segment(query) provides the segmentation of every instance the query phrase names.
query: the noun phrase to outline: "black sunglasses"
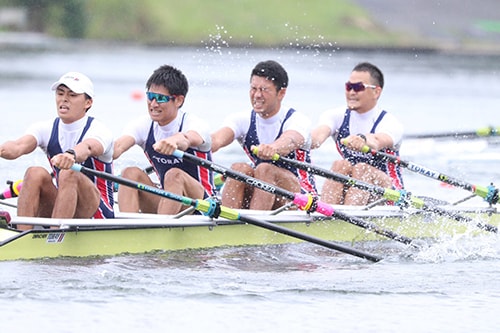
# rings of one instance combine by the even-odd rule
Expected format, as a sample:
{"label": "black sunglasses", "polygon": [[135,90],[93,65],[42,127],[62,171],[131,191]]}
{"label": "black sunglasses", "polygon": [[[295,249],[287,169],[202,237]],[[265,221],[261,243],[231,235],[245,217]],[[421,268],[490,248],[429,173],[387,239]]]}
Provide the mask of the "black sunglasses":
{"label": "black sunglasses", "polygon": [[346,81],[345,86],[346,91],[354,90],[356,92],[364,91],[366,88],[370,88],[374,89],[378,86],[365,84],[361,82],[354,83],[348,82],[347,83]]}

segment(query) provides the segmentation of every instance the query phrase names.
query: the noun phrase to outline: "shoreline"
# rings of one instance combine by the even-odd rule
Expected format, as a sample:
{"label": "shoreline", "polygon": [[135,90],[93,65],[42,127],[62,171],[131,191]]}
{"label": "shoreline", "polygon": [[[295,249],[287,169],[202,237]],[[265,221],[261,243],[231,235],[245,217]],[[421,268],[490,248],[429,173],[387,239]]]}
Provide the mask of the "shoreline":
{"label": "shoreline", "polygon": [[[500,56],[500,45],[488,43],[481,43],[456,46],[451,43],[443,43],[439,46],[434,42],[427,45],[419,43],[404,45],[381,45],[359,44],[341,44],[325,42],[325,45],[311,44],[307,44],[290,46],[289,44],[277,44],[272,46],[256,45],[249,45],[246,43],[233,43],[229,46],[225,46],[224,49],[254,49],[258,50],[271,49],[281,49],[314,50],[337,52],[364,52],[371,53],[375,52],[398,53],[441,54],[449,55],[476,56]],[[58,50],[65,51],[70,49],[91,47],[102,48],[132,47],[155,48],[194,48],[207,47],[207,43],[186,43],[182,44],[176,43],[146,43],[115,41],[83,39],[76,40],[52,37],[48,35],[40,33],[24,32],[0,32],[0,47],[3,52],[8,51],[21,51],[19,52],[31,51],[36,52],[41,51]]]}

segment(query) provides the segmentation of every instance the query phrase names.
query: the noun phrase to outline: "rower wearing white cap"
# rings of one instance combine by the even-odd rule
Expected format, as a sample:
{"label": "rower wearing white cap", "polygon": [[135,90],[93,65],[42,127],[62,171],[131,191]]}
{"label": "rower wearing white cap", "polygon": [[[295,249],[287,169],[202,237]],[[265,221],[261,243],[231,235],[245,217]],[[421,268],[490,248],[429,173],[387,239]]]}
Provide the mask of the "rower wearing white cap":
{"label": "rower wearing white cap", "polygon": [[47,155],[54,179],[47,168],[40,166],[31,166],[26,170],[23,181],[23,187],[18,199],[18,216],[27,216],[65,218],[114,218],[113,205],[113,188],[111,183],[70,170],[73,163],[80,163],[90,168],[101,171],[112,172],[113,137],[111,131],[103,124],[86,113],[93,105],[94,89],[92,82],[86,75],[78,72],[68,72],[52,85],[51,89],[55,92],[57,115],[55,119],[34,124],[29,127],[25,134],[16,140],[6,142],[0,145],[0,157],[7,159],[14,159],[32,152],[39,146]]}

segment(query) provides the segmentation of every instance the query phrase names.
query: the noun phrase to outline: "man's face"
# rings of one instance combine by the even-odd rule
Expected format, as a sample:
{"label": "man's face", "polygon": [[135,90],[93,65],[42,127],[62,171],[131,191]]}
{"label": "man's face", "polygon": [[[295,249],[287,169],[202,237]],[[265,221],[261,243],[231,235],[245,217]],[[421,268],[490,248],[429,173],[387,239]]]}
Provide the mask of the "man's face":
{"label": "man's face", "polygon": [[350,76],[348,82],[353,83],[361,83],[370,86],[365,88],[361,91],[356,92],[354,89],[346,90],[345,92],[347,107],[352,110],[362,113],[369,111],[374,108],[380,95],[381,89],[379,86],[373,88],[374,84],[369,73],[364,71],[359,72],[357,71],[353,71]]}
{"label": "man's face", "polygon": [[159,125],[163,126],[168,124],[172,121],[177,117],[178,110],[182,104],[184,100],[184,96],[175,96],[171,95],[169,91],[166,87],[157,85],[153,85],[149,88],[148,92],[164,95],[169,97],[167,102],[162,102],[161,98],[159,102],[155,97],[151,100],[147,99],[148,112],[152,120],[158,122]]}
{"label": "man's face", "polygon": [[57,111],[58,115],[63,122],[67,124],[72,123],[84,117],[87,109],[91,107],[93,101],[92,99],[88,99],[84,93],[77,94],[70,89],[62,84],[57,87],[55,94]]}
{"label": "man's face", "polygon": [[281,102],[285,95],[287,89],[280,89],[279,92],[273,82],[263,77],[257,76],[252,76],[250,83],[250,98],[251,104],[255,112],[263,118],[268,118],[278,113],[281,106]]}

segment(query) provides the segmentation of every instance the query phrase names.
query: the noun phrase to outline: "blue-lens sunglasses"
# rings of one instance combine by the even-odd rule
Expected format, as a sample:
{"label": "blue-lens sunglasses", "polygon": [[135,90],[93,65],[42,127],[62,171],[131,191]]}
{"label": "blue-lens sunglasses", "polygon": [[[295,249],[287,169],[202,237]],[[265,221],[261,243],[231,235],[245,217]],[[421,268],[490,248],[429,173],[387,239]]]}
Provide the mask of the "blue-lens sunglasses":
{"label": "blue-lens sunglasses", "polygon": [[151,101],[154,99],[155,99],[157,103],[166,103],[170,101],[171,100],[175,100],[176,95],[165,95],[157,93],[150,92],[146,92],[147,98],[150,102]]}

